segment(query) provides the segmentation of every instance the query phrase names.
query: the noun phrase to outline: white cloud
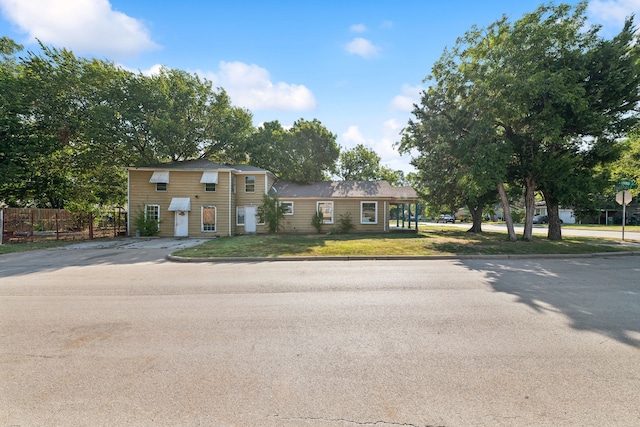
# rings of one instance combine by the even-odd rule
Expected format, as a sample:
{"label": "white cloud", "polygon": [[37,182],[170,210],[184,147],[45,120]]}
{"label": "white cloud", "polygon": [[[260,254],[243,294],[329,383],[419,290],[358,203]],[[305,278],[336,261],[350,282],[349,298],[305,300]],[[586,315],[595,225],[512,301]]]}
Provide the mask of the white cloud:
{"label": "white cloud", "polygon": [[64,0],[60,1],[42,0],[0,0],[0,7],[5,18],[14,24],[30,38],[29,42],[33,42],[36,38],[47,44],[70,49],[76,53],[123,57],[131,57],[143,51],[156,49],[160,47],[151,40],[149,31],[141,21],[114,10],[108,0]]}
{"label": "white cloud", "polygon": [[221,61],[218,72],[197,73],[212,81],[213,85],[224,88],[230,97],[234,105],[240,106],[252,110],[269,110],[292,111],[310,110],[316,108],[316,101],[312,92],[306,87],[302,85],[281,82],[273,83],[267,70],[254,64],[249,65],[241,62],[229,62]]}
{"label": "white cloud", "polygon": [[377,57],[379,53],[379,48],[376,46],[369,40],[362,38],[355,38],[345,46],[348,53],[358,55],[366,59]]}
{"label": "white cloud", "polygon": [[400,132],[403,127],[401,123],[396,119],[390,119],[382,123],[382,129],[377,134],[375,138],[366,138],[359,125],[350,125],[344,133],[340,135],[341,144],[347,149],[351,148],[358,144],[362,144],[371,149],[381,158],[381,165],[388,167],[394,170],[402,170],[406,173],[411,172],[416,170],[410,164],[411,157],[408,155],[401,156],[394,145],[400,140]]}
{"label": "white cloud", "polygon": [[363,24],[353,24],[355,25],[351,25],[350,30],[351,32],[360,33],[366,32],[367,29],[365,25]]}
{"label": "white cloud", "polygon": [[590,18],[593,22],[612,24],[623,24],[626,17],[627,17],[633,14],[640,14],[640,0],[593,0],[589,2],[588,11]]}
{"label": "white cloud", "polygon": [[344,134],[341,135],[343,140],[347,143],[354,145],[361,144],[366,144],[366,140],[360,130],[358,126],[354,125],[350,125]]}
{"label": "white cloud", "polygon": [[425,89],[420,85],[414,86],[406,85],[406,84],[402,86],[401,93],[392,99],[391,104],[392,109],[405,112],[409,112],[413,111],[414,104],[418,104],[420,101],[421,92]]}

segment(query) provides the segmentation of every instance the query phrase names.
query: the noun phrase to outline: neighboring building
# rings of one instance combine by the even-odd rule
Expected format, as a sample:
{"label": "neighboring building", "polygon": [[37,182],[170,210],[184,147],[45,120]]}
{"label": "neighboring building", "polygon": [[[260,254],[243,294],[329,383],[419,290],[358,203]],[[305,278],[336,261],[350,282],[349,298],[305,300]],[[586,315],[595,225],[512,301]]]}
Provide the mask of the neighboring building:
{"label": "neighboring building", "polygon": [[[559,217],[561,221],[565,224],[575,224],[576,220],[573,209],[569,209],[560,207],[558,210]],[[544,201],[540,202],[536,202],[535,207],[534,215],[541,215],[543,216],[548,215],[546,203]]]}
{"label": "neighboring building", "polygon": [[266,225],[260,223],[257,215],[265,194],[276,195],[281,203],[289,206],[282,231],[307,233],[315,232],[310,219],[318,209],[323,211],[327,231],[340,220],[340,215],[351,214],[355,232],[372,232],[389,231],[389,210],[392,205],[418,203],[417,193],[411,187],[392,187],[386,181],[370,182],[325,182],[303,185],[276,181],[276,177],[269,171],[248,165],[224,165],[202,159],[194,160],[128,168],[128,190],[129,234],[135,234],[134,219],[140,212],[159,221],[159,235],[180,237],[195,236],[229,236],[241,234],[263,233],[267,231]]}

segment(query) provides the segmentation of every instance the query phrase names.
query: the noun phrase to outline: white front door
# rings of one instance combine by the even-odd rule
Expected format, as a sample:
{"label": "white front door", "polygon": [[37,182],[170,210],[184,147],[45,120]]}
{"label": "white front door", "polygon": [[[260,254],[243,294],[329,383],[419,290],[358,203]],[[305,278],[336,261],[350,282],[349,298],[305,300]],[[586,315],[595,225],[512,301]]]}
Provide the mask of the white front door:
{"label": "white front door", "polygon": [[174,237],[188,237],[188,211],[175,211],[174,216],[175,214],[174,229]]}
{"label": "white front door", "polygon": [[245,206],[245,233],[256,233],[256,224],[257,206]]}

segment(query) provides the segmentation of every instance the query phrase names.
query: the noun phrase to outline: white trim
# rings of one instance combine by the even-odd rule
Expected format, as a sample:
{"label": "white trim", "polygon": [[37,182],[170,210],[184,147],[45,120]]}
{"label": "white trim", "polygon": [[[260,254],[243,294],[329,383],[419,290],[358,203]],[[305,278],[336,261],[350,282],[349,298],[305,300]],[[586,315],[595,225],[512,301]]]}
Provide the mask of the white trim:
{"label": "white trim", "polygon": [[[246,211],[244,206],[236,206],[236,226],[244,226],[246,221]],[[241,223],[238,221],[239,215],[238,216],[240,209],[242,209],[243,213],[243,222]]]}
{"label": "white trim", "polygon": [[151,203],[149,204],[144,204],[144,217],[146,221],[147,219],[147,207],[149,206],[153,206],[157,208],[157,217],[158,227],[158,231],[160,231],[160,223],[161,213],[160,204],[155,204]]}
{"label": "white trim", "polygon": [[284,215],[289,216],[294,215],[294,201],[282,201],[281,200],[280,205],[285,204],[290,204],[290,213],[284,213]]}
{"label": "white trim", "polygon": [[[367,225],[374,225],[378,224],[378,202],[376,201],[361,201],[360,204],[360,224]],[[364,221],[363,212],[364,214],[363,206],[365,203],[368,204],[374,204],[375,208],[374,213],[374,221]]]}
{"label": "white trim", "polygon": [[235,193],[232,183],[234,182],[232,180],[235,175],[233,174],[231,170],[229,172],[229,184],[228,205],[228,236],[232,236],[232,214],[233,214],[231,209],[232,205],[232,191]]}
{"label": "white trim", "polygon": [[[326,222],[323,218],[323,224],[334,224],[334,213],[335,215],[334,208],[334,202],[332,201],[317,201],[316,204],[316,211],[317,213],[320,209],[320,204],[330,204],[331,206],[331,220]],[[324,214],[323,212],[323,216],[324,218]]]}
{"label": "white trim", "polygon": [[[217,230],[217,216],[218,210],[216,206],[210,205],[206,205],[208,206],[201,206],[201,213],[200,217],[201,227],[201,232],[206,233],[215,233]],[[213,223],[214,229],[212,230],[205,230],[204,227],[204,211],[205,207],[207,209],[214,209],[214,225]]]}

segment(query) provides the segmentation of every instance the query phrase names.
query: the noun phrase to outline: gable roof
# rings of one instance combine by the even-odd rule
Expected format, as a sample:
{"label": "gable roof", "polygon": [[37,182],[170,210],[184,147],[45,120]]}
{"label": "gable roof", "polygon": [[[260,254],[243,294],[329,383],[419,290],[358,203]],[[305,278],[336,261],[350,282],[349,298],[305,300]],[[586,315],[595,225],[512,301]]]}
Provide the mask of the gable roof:
{"label": "gable roof", "polygon": [[171,170],[194,171],[205,171],[218,170],[242,172],[263,172],[272,173],[267,170],[250,165],[240,164],[232,165],[222,164],[205,159],[195,159],[191,160],[161,163],[137,167],[130,167],[126,169],[135,170]]}
{"label": "gable roof", "polygon": [[416,191],[411,187],[406,186],[402,187],[393,187],[386,181],[332,181],[318,182],[310,184],[301,184],[284,181],[279,181],[274,184],[273,189],[279,198],[287,197],[323,199],[342,198],[373,199],[386,199],[400,201],[413,201],[419,199]]}

